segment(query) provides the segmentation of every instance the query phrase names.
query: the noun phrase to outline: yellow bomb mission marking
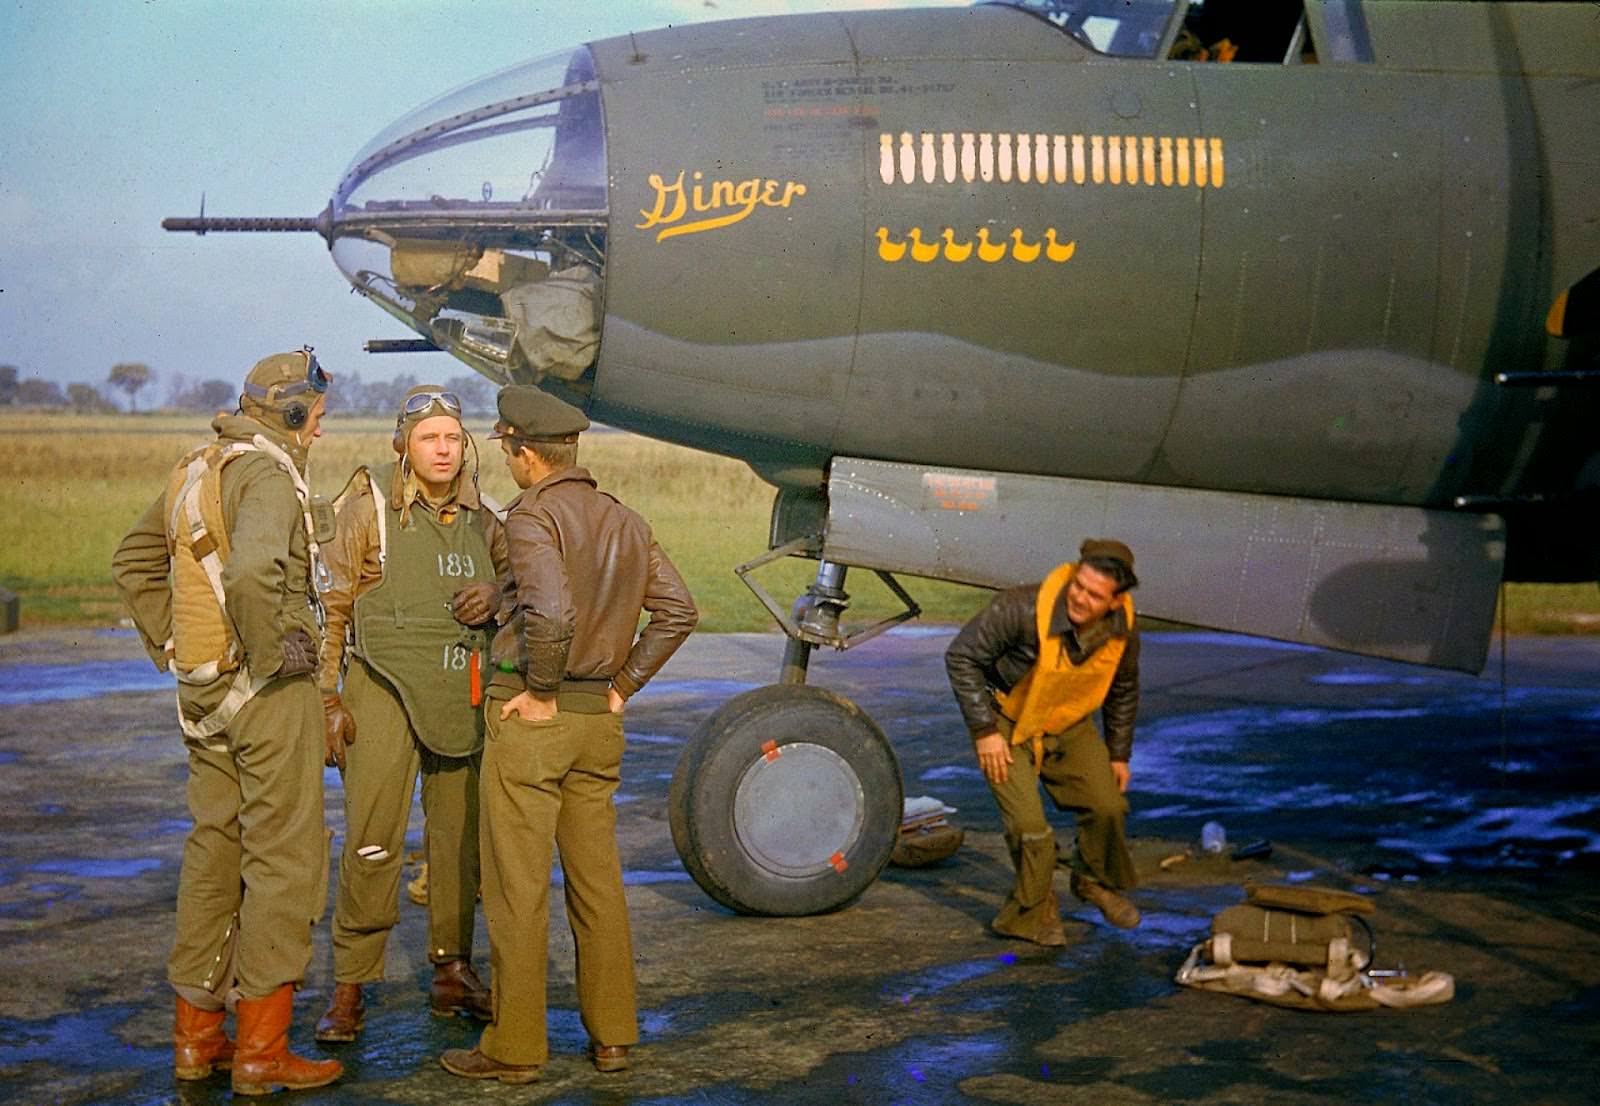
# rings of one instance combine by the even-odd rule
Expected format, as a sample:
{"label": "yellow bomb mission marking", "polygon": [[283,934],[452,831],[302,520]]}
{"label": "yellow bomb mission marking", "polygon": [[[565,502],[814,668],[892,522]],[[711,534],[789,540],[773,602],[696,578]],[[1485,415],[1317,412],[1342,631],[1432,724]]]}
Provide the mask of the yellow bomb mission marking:
{"label": "yellow bomb mission marking", "polygon": [[[806,186],[797,182],[772,179],[752,178],[739,181],[719,180],[702,183],[702,171],[694,171],[692,187],[685,189],[685,171],[680,171],[675,180],[667,184],[659,174],[650,174],[647,181],[655,191],[654,209],[639,211],[645,221],[635,225],[636,229],[663,227],[656,235],[657,242],[673,236],[705,232],[737,223],[748,217],[758,206],[788,208],[793,198],[806,195]],[[692,211],[697,214],[720,211],[724,213],[687,222],[680,222]]]}
{"label": "yellow bomb mission marking", "polygon": [[976,182],[1101,184],[1222,188],[1225,176],[1223,139],[1211,137],[956,132],[880,133],[879,138],[879,176],[884,184]]}

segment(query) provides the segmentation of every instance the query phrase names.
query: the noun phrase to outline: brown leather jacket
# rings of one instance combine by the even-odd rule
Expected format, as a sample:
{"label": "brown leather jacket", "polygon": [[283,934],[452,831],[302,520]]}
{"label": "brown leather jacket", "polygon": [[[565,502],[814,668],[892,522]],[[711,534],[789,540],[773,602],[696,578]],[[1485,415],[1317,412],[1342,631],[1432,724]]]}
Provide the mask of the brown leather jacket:
{"label": "brown leather jacket", "polygon": [[[321,596],[327,620],[318,669],[318,684],[324,692],[337,691],[347,662],[346,654],[353,634],[354,600],[383,580],[377,510],[365,466],[354,475],[339,499],[336,539],[323,547],[323,557],[331,578],[331,588]],[[409,495],[413,510],[424,510],[442,517],[467,510],[481,527],[489,547],[496,577],[504,582],[508,567],[507,543],[503,527],[496,515],[483,503],[475,483],[464,472],[443,504],[430,505],[414,478],[407,478],[401,466],[395,465],[389,482],[386,506],[399,508]]]}
{"label": "brown leather jacket", "polygon": [[[515,609],[493,641],[494,686],[545,697],[574,682],[609,684],[626,699],[644,685],[688,636],[699,617],[683,579],[654,540],[644,519],[598,488],[588,470],[573,465],[546,477],[514,499],[505,518]],[[648,624],[635,635],[640,609],[650,613]]]}
{"label": "brown leather jacket", "polygon": [[[1003,590],[959,632],[945,653],[947,674],[972,738],[996,730],[996,709],[992,691],[1007,692],[1032,668],[1038,657],[1039,641],[1035,614],[1040,583]],[[1076,631],[1067,616],[1064,591],[1050,622],[1051,633],[1062,635],[1069,662],[1079,664],[1113,636],[1127,636],[1127,644],[1102,708],[1103,733],[1112,761],[1127,761],[1131,755],[1139,695],[1139,640],[1137,628],[1127,626],[1123,611],[1115,610],[1093,625]]]}

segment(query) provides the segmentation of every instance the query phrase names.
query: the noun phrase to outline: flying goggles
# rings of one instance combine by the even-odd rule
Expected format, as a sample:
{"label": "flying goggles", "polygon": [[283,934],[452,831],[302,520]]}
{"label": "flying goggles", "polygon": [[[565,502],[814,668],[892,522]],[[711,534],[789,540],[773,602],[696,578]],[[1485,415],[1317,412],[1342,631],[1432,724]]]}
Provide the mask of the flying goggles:
{"label": "flying goggles", "polygon": [[[307,364],[305,380],[264,386],[245,380],[244,389],[246,394],[273,403],[309,391],[319,394],[325,393],[331,381],[331,376],[323,369],[315,356],[311,346],[303,346],[300,352],[305,356]],[[271,398],[276,392],[276,399]]]}

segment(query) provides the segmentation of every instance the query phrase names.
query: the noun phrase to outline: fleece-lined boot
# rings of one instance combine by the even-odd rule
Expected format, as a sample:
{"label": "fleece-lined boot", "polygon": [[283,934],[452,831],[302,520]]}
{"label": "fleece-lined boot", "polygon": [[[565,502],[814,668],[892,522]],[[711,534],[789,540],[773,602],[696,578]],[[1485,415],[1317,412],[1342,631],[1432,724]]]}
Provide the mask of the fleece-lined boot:
{"label": "fleece-lined boot", "polygon": [[226,1071],[231,1067],[235,1053],[235,1044],[226,1037],[223,1027],[225,1010],[207,1011],[195,1006],[180,996],[176,996],[176,1008],[174,1030],[174,1070],[177,1079],[189,1081],[206,1079],[215,1070]]}
{"label": "fleece-lined boot", "polygon": [[342,1065],[338,1060],[310,1061],[291,1053],[288,1048],[288,1033],[292,1015],[293,985],[285,984],[266,997],[257,999],[240,998],[237,1005],[238,1030],[236,1050],[232,1068],[232,1090],[237,1095],[263,1095],[282,1089],[304,1089],[325,1086],[342,1075]]}

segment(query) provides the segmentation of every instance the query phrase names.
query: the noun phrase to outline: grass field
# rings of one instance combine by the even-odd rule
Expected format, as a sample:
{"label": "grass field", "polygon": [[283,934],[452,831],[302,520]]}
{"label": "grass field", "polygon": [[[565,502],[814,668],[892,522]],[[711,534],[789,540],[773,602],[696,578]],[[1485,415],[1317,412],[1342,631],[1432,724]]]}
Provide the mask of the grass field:
{"label": "grass field", "polygon": [[[124,615],[109,579],[109,559],[120,537],[162,488],[167,472],[185,450],[210,437],[205,419],[186,415],[93,416],[0,411],[0,436],[15,475],[0,488],[0,507],[14,528],[12,541],[0,544],[0,585],[21,596],[22,624],[113,624]],[[741,463],[619,432],[586,434],[580,458],[604,487],[649,518],[661,544],[684,574],[702,612],[702,630],[713,632],[773,629],[774,622],[731,570],[764,551],[772,491]],[[1557,585],[1512,584],[1505,591],[1507,628],[1514,633],[1600,633],[1600,590],[1593,584]],[[382,420],[333,418],[311,454],[312,490],[333,496],[358,464],[391,460],[390,425]],[[988,591],[933,581],[903,580],[931,622],[961,622],[987,602]],[[857,572],[848,580],[853,602],[846,624],[858,625],[897,609],[895,600],[871,573]],[[757,578],[784,605],[801,593],[814,573],[814,562],[791,560],[764,568]],[[482,487],[504,503],[517,493],[495,443],[482,440]]]}
{"label": "grass field", "polygon": [[[15,478],[0,489],[0,508],[16,528],[12,542],[0,543],[0,585],[21,596],[22,624],[113,624],[124,615],[109,577],[109,560],[121,536],[161,490],[172,465],[188,449],[210,437],[207,421],[195,415],[83,416],[0,411],[0,439],[12,461]],[[620,432],[585,434],[579,462],[591,469],[602,486],[649,519],[660,543],[686,578],[702,613],[701,630],[713,632],[774,629],[773,620],[732,572],[732,567],[764,552],[773,490],[742,463]],[[392,461],[391,424],[380,419],[330,419],[309,457],[313,492],[335,495],[358,464]],[[990,594],[982,589],[914,579],[903,581],[932,621],[961,621],[980,608]],[[896,610],[895,600],[871,573],[861,572],[848,580],[853,604],[845,623],[854,626]],[[766,567],[757,576],[763,587],[786,606],[814,576],[815,562],[792,560]],[[517,493],[496,442],[480,440],[482,488],[504,504]],[[488,420],[468,421],[476,435],[484,431]]]}

